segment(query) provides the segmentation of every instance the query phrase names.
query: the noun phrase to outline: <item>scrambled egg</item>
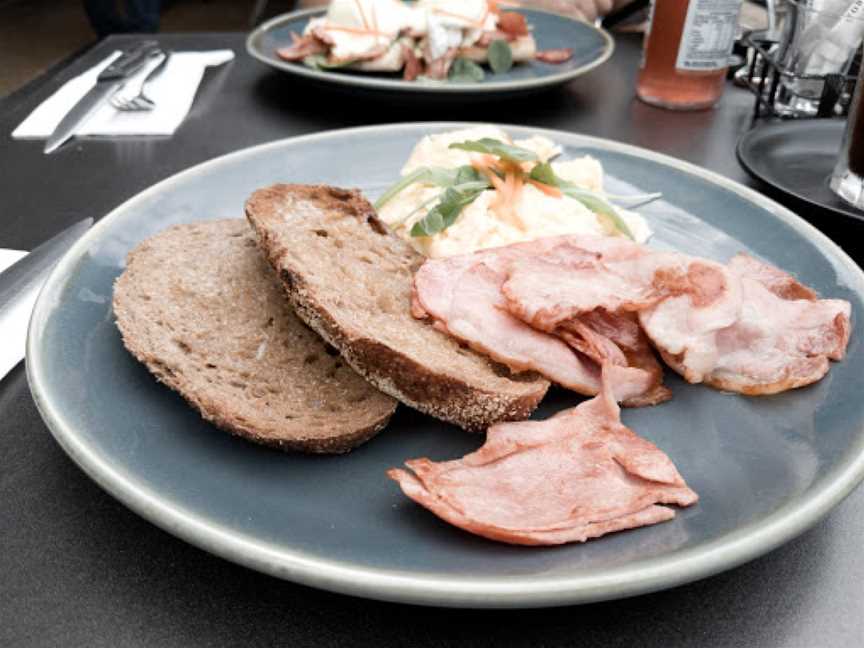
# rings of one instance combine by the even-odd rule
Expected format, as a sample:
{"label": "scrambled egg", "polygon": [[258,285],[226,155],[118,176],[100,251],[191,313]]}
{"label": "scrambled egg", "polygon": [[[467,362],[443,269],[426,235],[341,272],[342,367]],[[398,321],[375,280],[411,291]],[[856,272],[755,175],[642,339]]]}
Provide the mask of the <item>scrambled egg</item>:
{"label": "scrambled egg", "polygon": [[[410,186],[394,197],[379,210],[379,216],[400,236],[409,242],[420,252],[431,257],[445,257],[550,236],[569,234],[586,234],[601,235],[605,233],[596,215],[579,201],[565,196],[558,198],[547,195],[530,184],[525,184],[514,208],[525,227],[521,229],[503,220],[489,207],[496,194],[494,190],[485,191],[463,209],[455,223],[432,237],[411,237],[410,232],[413,225],[424,217],[442,188],[417,183]],[[453,143],[484,138],[492,138],[531,150],[543,161],[550,161],[561,153],[561,147],[542,135],[514,141],[503,131],[494,126],[481,126],[463,130],[424,137],[416,146],[402,170],[403,177],[419,167],[428,166],[452,168],[470,164],[472,153],[447,147]],[[556,174],[561,178],[590,190],[600,192],[603,188],[603,168],[596,159],[585,156],[571,160],[550,162]],[[651,231],[644,219],[636,213],[615,208],[638,242],[643,242],[650,237]]]}

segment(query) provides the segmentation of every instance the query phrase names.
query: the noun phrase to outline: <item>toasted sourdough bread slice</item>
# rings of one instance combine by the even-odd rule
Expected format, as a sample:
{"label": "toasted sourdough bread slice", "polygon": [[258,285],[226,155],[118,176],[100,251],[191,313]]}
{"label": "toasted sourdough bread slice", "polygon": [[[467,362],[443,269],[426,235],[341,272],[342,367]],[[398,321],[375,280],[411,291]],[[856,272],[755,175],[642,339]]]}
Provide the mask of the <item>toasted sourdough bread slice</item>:
{"label": "toasted sourdough bread slice", "polygon": [[550,383],[535,374],[511,375],[507,369],[492,363],[426,323],[411,317],[410,302],[413,274],[424,259],[409,244],[388,231],[361,193],[324,186],[277,185],[256,191],[246,203],[246,213],[271,264],[278,271],[298,316],[340,351],[350,365],[382,391],[419,410],[470,430],[483,430],[497,421],[526,419],[544,396]]}
{"label": "toasted sourdough bread slice", "polygon": [[174,226],[141,243],[129,254],[126,269],[115,283],[113,304],[116,320],[126,348],[162,382],[178,392],[209,421],[220,428],[261,444],[314,453],[343,453],[368,439],[386,424],[397,402],[375,389],[343,363],[342,359],[293,314],[277,278],[256,246],[254,235],[245,220],[235,219]]}

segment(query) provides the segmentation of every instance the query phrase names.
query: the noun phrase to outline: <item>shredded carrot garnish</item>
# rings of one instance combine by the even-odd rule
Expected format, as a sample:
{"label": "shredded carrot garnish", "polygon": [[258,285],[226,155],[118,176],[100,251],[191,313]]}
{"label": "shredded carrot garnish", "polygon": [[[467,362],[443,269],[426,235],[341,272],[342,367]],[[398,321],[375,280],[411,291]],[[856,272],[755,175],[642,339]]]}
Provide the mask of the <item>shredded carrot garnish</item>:
{"label": "shredded carrot garnish", "polygon": [[503,186],[499,177],[493,170],[495,163],[495,159],[490,155],[484,155],[480,156],[472,156],[471,161],[471,166],[486,177],[493,185],[497,189],[501,186]]}
{"label": "shredded carrot garnish", "polygon": [[485,25],[487,19],[490,13],[490,9],[489,9],[488,5],[484,8],[484,12],[478,23],[478,27],[481,28]]}
{"label": "shredded carrot garnish", "polygon": [[486,168],[483,172],[495,188],[499,193],[506,191],[505,182],[500,179],[492,170]]}
{"label": "shredded carrot garnish", "polygon": [[500,10],[498,0],[487,0],[487,10],[495,14],[498,14]]}
{"label": "shredded carrot garnish", "polygon": [[502,204],[499,210],[499,214],[503,209],[503,215],[509,222],[520,230],[525,231],[525,225],[519,216],[515,208],[515,205],[521,192],[521,175],[509,169],[505,175],[505,184],[507,188],[507,192],[506,196],[501,196]]}
{"label": "shredded carrot garnish", "polygon": [[506,222],[520,229],[524,229],[524,225],[518,217],[513,208],[515,188],[516,184],[516,175],[510,171],[506,171],[504,175],[504,181],[496,177],[497,181],[496,188],[496,195],[494,200],[490,204],[490,209],[496,213]]}
{"label": "shredded carrot garnish", "polygon": [[522,190],[524,186],[524,176],[520,173],[514,173],[514,190],[512,199],[514,203],[518,202],[521,196]]}
{"label": "shredded carrot garnish", "polygon": [[550,197],[559,198],[563,197],[563,194],[559,188],[549,185],[540,182],[529,178],[528,182],[542,192]]}
{"label": "shredded carrot garnish", "polygon": [[386,34],[375,30],[342,26],[328,25],[324,27],[325,30],[343,32],[347,33],[377,37],[390,37]]}
{"label": "shredded carrot garnish", "polygon": [[480,158],[483,164],[490,168],[494,168],[498,162],[497,158],[490,154],[483,154]]}
{"label": "shredded carrot garnish", "polygon": [[[471,158],[471,166],[489,180],[496,192],[495,196],[489,205],[490,210],[494,211],[506,222],[525,232],[525,225],[514,209],[514,204],[518,201],[524,184],[521,166],[502,160],[496,160],[493,156],[485,155]],[[503,181],[498,172],[504,175]]]}
{"label": "shredded carrot garnish", "polygon": [[515,190],[515,174],[509,169],[505,171],[505,189],[506,195],[505,197],[508,203],[509,203]]}

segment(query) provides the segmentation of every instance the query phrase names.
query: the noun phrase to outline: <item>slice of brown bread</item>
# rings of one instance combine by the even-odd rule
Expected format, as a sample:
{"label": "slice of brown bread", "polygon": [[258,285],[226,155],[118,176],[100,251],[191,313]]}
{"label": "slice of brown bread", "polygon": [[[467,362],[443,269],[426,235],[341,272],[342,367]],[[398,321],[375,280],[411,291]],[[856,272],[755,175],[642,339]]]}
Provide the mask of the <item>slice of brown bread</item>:
{"label": "slice of brown bread", "polygon": [[544,396],[550,383],[535,374],[512,375],[505,367],[496,365],[426,323],[411,317],[410,302],[413,274],[424,259],[409,244],[393,234],[376,218],[374,210],[359,192],[323,186],[277,185],[256,191],[246,203],[246,213],[271,264],[278,271],[298,316],[340,351],[350,365],[382,391],[419,410],[471,430],[483,430],[497,421],[526,419]]}
{"label": "slice of brown bread", "polygon": [[128,256],[126,269],[114,285],[113,308],[126,348],[162,382],[180,393],[203,417],[218,427],[261,444],[313,453],[344,453],[371,437],[387,423],[397,403],[370,385],[346,365],[335,349],[329,347],[294,315],[279,282],[258,249],[252,231],[243,219],[235,219],[174,226],[141,243]]}

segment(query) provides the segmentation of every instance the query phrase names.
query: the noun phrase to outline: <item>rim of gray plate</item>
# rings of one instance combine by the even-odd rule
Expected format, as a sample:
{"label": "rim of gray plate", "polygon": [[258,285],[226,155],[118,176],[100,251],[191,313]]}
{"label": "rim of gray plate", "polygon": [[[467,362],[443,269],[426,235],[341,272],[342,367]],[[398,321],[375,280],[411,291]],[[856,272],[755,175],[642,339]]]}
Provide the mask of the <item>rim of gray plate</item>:
{"label": "rim of gray plate", "polygon": [[320,8],[311,8],[297,11],[275,17],[263,23],[250,33],[246,41],[246,50],[249,55],[272,67],[314,80],[328,82],[343,86],[424,94],[479,94],[540,89],[561,84],[584,74],[605,63],[615,50],[614,40],[608,32],[589,23],[541,10],[520,8],[521,12],[544,14],[555,16],[563,20],[581,24],[600,35],[605,42],[603,54],[597,59],[577,68],[546,75],[540,78],[511,81],[491,81],[473,84],[423,83],[355,74],[346,74],[312,69],[301,63],[285,62],[259,51],[252,43],[264,33],[275,26],[317,14],[323,14],[325,10]]}
{"label": "rim of gray plate", "polygon": [[[78,240],[53,269],[40,293],[31,318],[27,346],[26,370],[31,391],[42,417],[62,448],[94,481],[128,507],[165,530],[198,547],[239,564],[295,582],[337,592],[388,601],[450,607],[541,607],[600,601],[651,592],[704,578],[741,564],[770,551],[809,528],[853,490],[864,477],[864,429],[842,463],[823,476],[819,486],[763,518],[698,547],[610,569],[590,570],[576,576],[550,578],[463,578],[355,566],[348,562],[323,559],[244,536],[167,501],[112,465],[87,445],[44,393],[42,351],[37,341],[52,307],[59,302],[64,284],[91,243],[97,240],[117,216],[184,179],[271,148],[384,131],[413,131],[475,127],[477,122],[416,122],[350,128],[277,140],[216,157],[164,179],[115,208]],[[499,124],[505,131],[543,134],[557,140],[635,156],[671,167],[723,187],[766,210],[817,245],[820,251],[846,265],[856,280],[850,288],[864,296],[864,273],[841,248],[810,224],[772,200],[721,175],[673,157],[602,138],[533,127]]]}

